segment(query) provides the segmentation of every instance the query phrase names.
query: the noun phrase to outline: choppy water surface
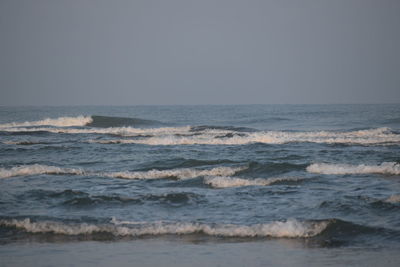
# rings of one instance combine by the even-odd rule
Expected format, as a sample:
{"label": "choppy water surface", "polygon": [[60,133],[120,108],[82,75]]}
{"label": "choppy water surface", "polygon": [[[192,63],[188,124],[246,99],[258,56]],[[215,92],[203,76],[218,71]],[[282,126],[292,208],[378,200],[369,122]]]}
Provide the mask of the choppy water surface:
{"label": "choppy water surface", "polygon": [[252,106],[165,106],[121,107],[18,107],[0,107],[0,242],[4,245],[27,241],[131,240],[140,238],[169,236],[217,239],[222,243],[234,240],[297,239],[314,247],[400,247],[400,105],[333,105],[327,106],[256,105]]}

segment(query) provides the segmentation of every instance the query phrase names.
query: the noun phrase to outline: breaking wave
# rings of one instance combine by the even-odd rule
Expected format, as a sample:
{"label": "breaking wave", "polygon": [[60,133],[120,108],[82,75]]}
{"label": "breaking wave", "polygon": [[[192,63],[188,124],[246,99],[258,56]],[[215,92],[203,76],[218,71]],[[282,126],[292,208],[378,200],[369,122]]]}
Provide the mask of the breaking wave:
{"label": "breaking wave", "polygon": [[350,174],[379,174],[396,175],[400,175],[400,164],[395,162],[384,162],[379,165],[368,165],[360,164],[362,165],[339,164],[315,163],[308,166],[306,170],[311,173],[326,174],[335,174],[339,175]]}
{"label": "breaking wave", "polygon": [[[73,134],[99,134],[112,135],[126,137],[133,137],[133,139],[110,139],[104,140],[100,139],[88,140],[93,143],[112,144],[118,143],[127,144],[166,145],[194,145],[198,144],[217,145],[241,145],[253,143],[280,144],[299,142],[303,142],[337,144],[359,144],[363,145],[380,144],[400,144],[400,134],[394,133],[388,128],[382,128],[363,130],[345,132],[325,131],[301,132],[281,131],[257,131],[253,129],[229,127],[193,126],[145,128],[126,126],[129,125],[144,126],[154,124],[160,122],[129,118],[108,117],[98,116],[87,117],[79,116],[81,117],[71,118],[67,117],[33,122],[4,124],[0,125],[0,130],[5,133],[9,132],[14,133],[24,133],[43,132]],[[90,126],[82,128],[67,128],[43,127],[44,125],[59,126]],[[42,126],[33,128],[27,126]]]}
{"label": "breaking wave", "polygon": [[93,121],[91,116],[78,116],[76,117],[61,117],[53,119],[52,118],[48,118],[41,120],[37,121],[25,122],[14,122],[2,124],[0,124],[0,128],[26,127],[37,126],[46,126],[44,125],[51,126],[63,127],[78,126],[84,126]]}
{"label": "breaking wave", "polygon": [[205,177],[204,179],[204,183],[210,185],[211,187],[218,188],[240,187],[245,186],[266,186],[271,185],[277,183],[286,182],[290,182],[302,180],[302,179],[294,177],[280,177],[264,179],[259,178],[250,180],[250,179],[237,178],[235,177],[220,176],[214,177]]}
{"label": "breaking wave", "polygon": [[59,133],[68,134],[101,134],[121,136],[131,136],[135,137],[139,135],[141,136],[166,135],[171,135],[188,133],[190,129],[189,125],[182,127],[171,127],[149,128],[144,128],[122,127],[100,128],[52,128],[48,127],[26,128],[5,128],[0,130],[4,132],[22,133],[41,132]]}
{"label": "breaking wave", "polygon": [[29,165],[14,167],[9,169],[0,168],[0,178],[7,178],[17,176],[24,176],[44,174],[54,174],[87,175],[115,178],[132,179],[152,179],[171,178],[182,179],[193,178],[201,176],[227,176],[232,175],[247,168],[248,167],[218,167],[210,169],[201,169],[187,168],[167,170],[132,171],[112,172],[99,172],[70,168],[63,168],[37,164]]}
{"label": "breaking wave", "polygon": [[67,174],[80,175],[84,175],[85,173],[84,171],[79,169],[63,168],[52,166],[43,165],[37,164],[33,164],[35,165],[25,165],[21,166],[13,167],[9,169],[4,168],[0,168],[0,178],[7,178],[17,176],[24,176],[44,174]]}
{"label": "breaking wave", "polygon": [[[297,142],[325,143],[332,144],[359,144],[363,145],[380,144],[395,144],[400,143],[400,135],[392,133],[388,128],[382,128],[349,132],[330,132],[326,131],[308,132],[269,131],[247,132],[246,133],[227,130],[205,130],[194,135],[188,134],[186,128],[170,128],[169,133],[166,131],[152,132],[153,136],[141,139],[122,139],[100,140],[89,140],[94,143],[111,144],[119,143],[128,144],[163,145],[242,145],[254,143],[277,144],[281,144]],[[121,135],[128,136],[126,134]]]}
{"label": "breaking wave", "polygon": [[329,220],[325,221],[300,221],[296,220],[278,221],[263,224],[247,225],[223,224],[210,224],[190,222],[120,222],[113,218],[110,223],[106,224],[74,223],[66,223],[55,221],[34,221],[27,218],[25,219],[0,219],[0,226],[5,227],[13,227],[31,233],[50,233],[64,235],[93,235],[97,233],[104,233],[122,237],[126,236],[137,237],[149,235],[175,235],[202,234],[210,236],[229,237],[265,237],[288,238],[306,238],[316,236],[326,229],[329,224]]}
{"label": "breaking wave", "polygon": [[247,168],[248,167],[235,167],[237,168],[229,167],[218,167],[210,169],[202,169],[204,170],[189,168],[180,169],[164,170],[153,170],[142,172],[131,172],[127,171],[123,172],[115,172],[102,174],[105,176],[117,178],[132,179],[149,179],[172,178],[182,179],[189,178],[193,178],[203,176],[219,176],[232,175]]}

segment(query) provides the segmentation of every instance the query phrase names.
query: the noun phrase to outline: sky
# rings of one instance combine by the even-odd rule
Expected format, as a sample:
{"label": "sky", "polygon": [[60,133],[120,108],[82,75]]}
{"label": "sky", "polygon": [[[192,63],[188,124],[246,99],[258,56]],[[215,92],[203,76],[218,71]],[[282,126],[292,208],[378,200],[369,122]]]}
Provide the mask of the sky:
{"label": "sky", "polygon": [[0,105],[130,105],[255,104],[331,104],[354,103],[400,103],[400,1],[395,0],[214,0],[46,0],[0,0]]}

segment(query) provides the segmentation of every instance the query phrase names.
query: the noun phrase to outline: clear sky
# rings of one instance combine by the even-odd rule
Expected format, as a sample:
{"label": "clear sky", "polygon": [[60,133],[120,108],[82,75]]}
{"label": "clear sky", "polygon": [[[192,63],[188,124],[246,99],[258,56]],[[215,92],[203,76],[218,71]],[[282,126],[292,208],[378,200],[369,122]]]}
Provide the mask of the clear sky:
{"label": "clear sky", "polygon": [[34,0],[0,0],[0,105],[129,105],[152,104],[249,104],[336,103],[400,103],[400,0],[240,0]]}

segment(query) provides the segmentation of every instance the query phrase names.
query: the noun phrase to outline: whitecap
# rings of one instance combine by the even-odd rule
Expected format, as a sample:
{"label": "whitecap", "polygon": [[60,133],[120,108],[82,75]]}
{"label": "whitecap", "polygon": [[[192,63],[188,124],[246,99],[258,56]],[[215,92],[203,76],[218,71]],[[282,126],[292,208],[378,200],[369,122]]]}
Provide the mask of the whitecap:
{"label": "whitecap", "polygon": [[[69,117],[49,118],[37,121],[15,122],[0,124],[0,128],[24,127],[39,126],[46,126],[44,125],[61,127],[80,126],[84,126],[89,123],[92,122],[92,118],[89,116],[84,116],[80,115],[82,116],[73,117]],[[0,129],[3,130],[5,129]]]}
{"label": "whitecap", "polygon": [[88,170],[69,168],[63,168],[37,164],[25,165],[14,167],[8,169],[4,168],[0,168],[0,178],[8,178],[16,176],[24,176],[44,174],[59,174],[82,175],[88,176],[89,175],[95,176],[116,178],[131,179],[150,179],[173,178],[182,179],[193,178],[201,176],[211,176],[209,175],[220,176],[233,175],[238,172],[247,168],[248,167],[217,167],[209,169],[204,169],[186,168],[163,170],[135,171],[107,172],[99,172]]}
{"label": "whitecap", "polygon": [[31,233],[50,233],[68,235],[88,235],[98,233],[108,233],[117,236],[127,236],[138,237],[146,235],[164,235],[168,234],[181,235],[200,233],[211,236],[230,237],[265,237],[288,238],[304,238],[316,236],[326,229],[330,221],[309,222],[311,221],[300,221],[293,219],[285,221],[275,221],[263,224],[247,225],[223,224],[211,224],[191,222],[128,222],[118,223],[115,219],[109,224],[71,223],[66,223],[54,221],[32,221],[28,218],[26,219],[0,219],[0,225],[8,227],[15,227]]}
{"label": "whitecap", "polygon": [[223,131],[217,130],[201,132],[195,135],[187,135],[182,131],[179,136],[178,132],[173,133],[163,132],[156,132],[151,136],[147,138],[135,139],[121,139],[99,140],[90,140],[90,142],[107,144],[120,143],[126,143],[152,145],[241,145],[254,143],[277,144],[281,144],[297,142],[324,143],[331,144],[359,144],[363,145],[386,144],[395,144],[400,143],[400,135],[392,133],[389,128],[380,128],[375,129],[347,132],[332,132],[326,131],[304,132],[268,131],[252,132],[250,133],[240,132],[240,135],[235,135],[236,132],[224,130]]}
{"label": "whitecap", "polygon": [[350,174],[368,174],[370,173],[394,175],[400,175],[400,164],[395,162],[384,162],[379,165],[369,165],[361,164],[359,165],[341,164],[315,163],[308,166],[306,170],[311,173],[328,174],[335,174],[339,175]]}
{"label": "whitecap", "polygon": [[204,183],[211,186],[211,187],[218,188],[243,187],[241,186],[267,186],[275,183],[289,181],[298,181],[302,179],[295,177],[276,177],[264,179],[260,178],[254,179],[247,179],[234,177],[220,176],[210,176],[204,178]]}

